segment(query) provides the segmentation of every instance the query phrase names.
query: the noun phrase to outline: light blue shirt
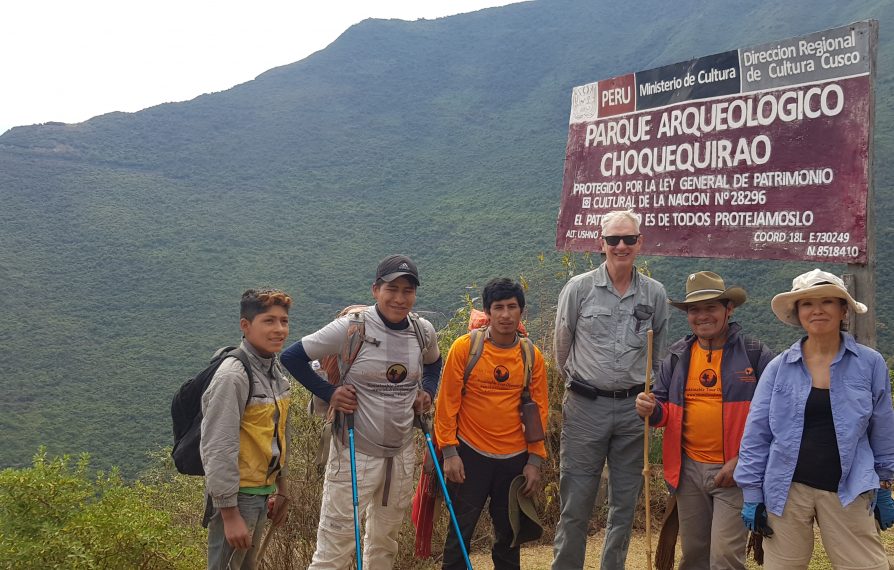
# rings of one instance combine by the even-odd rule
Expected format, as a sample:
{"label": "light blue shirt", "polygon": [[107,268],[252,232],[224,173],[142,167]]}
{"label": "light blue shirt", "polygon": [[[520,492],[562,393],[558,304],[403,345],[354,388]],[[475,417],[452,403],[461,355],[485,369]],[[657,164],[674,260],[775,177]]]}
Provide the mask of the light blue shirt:
{"label": "light blue shirt", "polygon": [[[842,473],[838,488],[838,495],[843,506],[847,506],[863,492],[878,488],[880,479],[889,481],[894,475],[894,411],[892,407],[890,379],[884,359],[877,351],[857,343],[851,335],[843,333],[841,346],[831,365],[830,399]],[[785,506],[799,454],[804,424],[805,405],[812,386],[812,380],[804,364],[800,340],[769,363],[757,387],[747,420],[734,477],[747,502],[763,502],[769,512],[781,517]]]}

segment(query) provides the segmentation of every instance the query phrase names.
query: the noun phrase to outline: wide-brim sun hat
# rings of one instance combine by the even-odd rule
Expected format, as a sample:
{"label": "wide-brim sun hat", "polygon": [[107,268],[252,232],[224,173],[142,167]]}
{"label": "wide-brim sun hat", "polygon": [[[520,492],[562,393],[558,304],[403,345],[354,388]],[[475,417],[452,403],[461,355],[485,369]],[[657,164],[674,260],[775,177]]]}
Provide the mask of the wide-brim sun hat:
{"label": "wide-brim sun hat", "polygon": [[728,300],[734,308],[741,305],[747,301],[747,293],[743,288],[736,286],[727,288],[723,279],[716,273],[708,271],[700,271],[689,275],[686,281],[686,297],[681,301],[668,300],[669,304],[681,310],[687,310],[689,305],[703,301],[718,300]]}
{"label": "wide-brim sun hat", "polygon": [[858,314],[866,313],[868,309],[864,304],[857,301],[850,295],[841,278],[831,273],[815,269],[793,278],[791,291],[778,294],[771,300],[771,307],[775,315],[784,323],[791,326],[800,327],[801,323],[798,317],[796,305],[799,299],[830,297],[844,299],[851,310]]}
{"label": "wide-brim sun hat", "polygon": [[511,546],[513,548],[523,543],[537,540],[543,535],[543,527],[532,497],[527,497],[522,494],[526,480],[525,475],[518,475],[511,481],[509,489],[509,501],[508,505],[510,526],[512,531],[513,538]]}

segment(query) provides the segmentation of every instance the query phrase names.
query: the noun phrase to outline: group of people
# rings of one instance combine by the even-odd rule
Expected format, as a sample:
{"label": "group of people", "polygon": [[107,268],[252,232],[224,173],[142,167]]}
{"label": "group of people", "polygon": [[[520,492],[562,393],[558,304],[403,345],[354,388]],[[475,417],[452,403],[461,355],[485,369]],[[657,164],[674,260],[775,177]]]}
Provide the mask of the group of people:
{"label": "group of people", "polygon": [[[773,298],[771,309],[783,323],[802,328],[805,335],[778,356],[731,319],[736,308],[745,303],[748,294],[707,270],[688,275],[682,300],[669,302],[663,284],[637,271],[634,264],[643,243],[639,215],[629,209],[603,215],[599,240],[606,260],[595,270],[573,277],[559,293],[553,350],[565,387],[560,445],[560,519],[555,532],[553,570],[583,568],[588,530],[604,466],[609,466],[608,513],[600,567],[623,570],[643,474],[643,421],[663,429],[664,478],[677,503],[684,569],[743,568],[749,531],[763,536],[766,568],[807,568],[812,553],[815,522],[834,568],[889,569],[879,530],[894,525],[894,508],[890,488],[894,473],[894,416],[888,372],[883,357],[842,330],[849,312],[865,313],[837,276],[817,269],[794,278],[792,289]],[[491,557],[496,570],[520,567],[520,538],[511,518],[513,494],[531,498],[541,493],[546,447],[535,426],[546,428],[548,410],[546,368],[541,352],[519,332],[526,301],[522,285],[504,277],[487,282],[481,294],[488,327],[457,338],[443,361],[432,324],[412,312],[421,281],[415,263],[404,255],[391,255],[380,262],[371,289],[376,303],[332,322],[282,351],[288,332],[289,295],[277,290],[246,290],[241,306],[242,347],[253,367],[250,376],[237,358],[224,361],[204,395],[201,451],[209,500],[208,569],[256,568],[256,549],[266,517],[279,525],[288,514],[287,458],[289,385],[280,366],[329,407],[333,428],[326,469],[313,569],[349,569],[355,555],[354,491],[365,520],[362,566],[375,570],[391,568],[398,548],[398,532],[414,494],[414,419],[434,407],[434,435],[443,454],[443,470],[456,515],[444,545],[443,569],[460,568],[487,500],[495,534]],[[692,333],[666,347],[670,306],[684,312]],[[319,376],[312,363],[329,355],[339,355],[341,378],[337,385]],[[356,450],[352,468],[343,420],[351,416]],[[646,392],[647,367],[655,388]]]}

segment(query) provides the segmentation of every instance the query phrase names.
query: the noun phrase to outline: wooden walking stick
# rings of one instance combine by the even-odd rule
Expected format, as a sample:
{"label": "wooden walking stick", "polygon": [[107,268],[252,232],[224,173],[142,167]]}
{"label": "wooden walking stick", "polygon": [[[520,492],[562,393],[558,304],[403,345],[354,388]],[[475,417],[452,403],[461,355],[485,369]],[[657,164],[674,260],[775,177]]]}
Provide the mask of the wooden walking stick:
{"label": "wooden walking stick", "polygon": [[258,565],[260,565],[266,552],[271,537],[276,527],[270,523],[265,533],[257,551],[255,560]]}
{"label": "wooden walking stick", "polygon": [[[644,450],[643,454],[644,464],[643,472],[644,482],[645,522],[647,553],[647,569],[651,570],[652,566],[651,531],[650,494],[650,482],[651,472],[649,458],[649,435],[650,425],[649,416],[646,416],[644,426]],[[648,395],[650,392],[652,367],[653,343],[653,329],[647,330],[647,366],[644,393]]]}

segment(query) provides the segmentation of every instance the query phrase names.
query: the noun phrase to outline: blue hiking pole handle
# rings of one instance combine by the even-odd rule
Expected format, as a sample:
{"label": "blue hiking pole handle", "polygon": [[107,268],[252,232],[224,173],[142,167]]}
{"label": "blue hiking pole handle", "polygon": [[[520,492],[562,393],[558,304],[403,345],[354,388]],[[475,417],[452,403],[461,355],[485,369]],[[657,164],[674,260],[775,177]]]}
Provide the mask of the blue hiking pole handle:
{"label": "blue hiking pole handle", "polygon": [[473,570],[460,528],[458,522],[451,499],[450,498],[442,470],[438,462],[431,436],[425,422],[421,422],[422,428],[428,448],[432,458],[433,465],[443,492],[445,500],[447,506],[466,566],[468,570]]}
{"label": "blue hiking pole handle", "polygon": [[355,549],[357,566],[357,570],[362,570],[362,554],[360,536],[360,530],[359,507],[357,481],[355,446],[354,433],[354,418],[353,414],[346,414],[346,418],[349,442],[351,477],[352,487],[352,495],[355,541]]}

